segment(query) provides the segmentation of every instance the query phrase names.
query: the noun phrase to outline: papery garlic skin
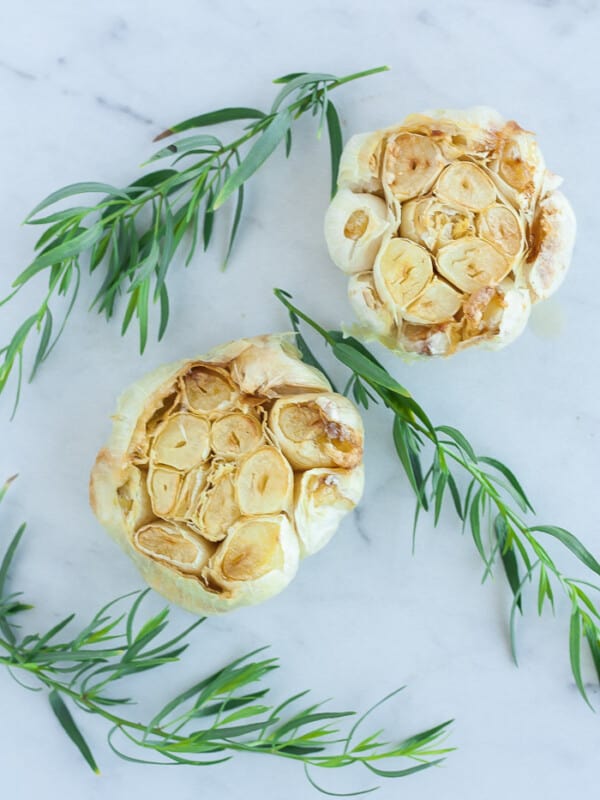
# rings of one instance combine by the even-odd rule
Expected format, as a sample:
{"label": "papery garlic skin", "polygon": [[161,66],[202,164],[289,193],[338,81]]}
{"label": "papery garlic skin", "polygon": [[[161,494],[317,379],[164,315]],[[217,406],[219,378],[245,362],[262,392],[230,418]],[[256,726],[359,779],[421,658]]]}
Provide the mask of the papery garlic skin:
{"label": "papery garlic skin", "polygon": [[[570,264],[576,229],[575,217],[568,201],[558,189],[562,180],[548,171],[534,135],[490,108],[479,107],[463,110],[444,109],[409,115],[400,125],[351,137],[341,157],[337,194],[332,201],[325,217],[325,236],[331,259],[350,276],[348,287],[350,301],[360,322],[356,334],[380,340],[385,346],[407,357],[447,356],[474,345],[496,350],[513,341],[524,330],[532,304],[547,298],[559,287]],[[365,211],[370,198],[376,211],[377,227]]]}
{"label": "papery garlic skin", "polygon": [[357,410],[348,399],[331,391],[330,383],[319,371],[305,364],[293,343],[293,333],[234,341],[197,358],[165,365],[131,385],[119,399],[109,442],[99,453],[90,480],[90,503],[100,522],[137,565],[146,581],[164,596],[196,614],[215,614],[260,602],[282,590],[295,576],[300,559],[318,550],[331,538],[343,516],[359,502],[363,486],[363,425]]}

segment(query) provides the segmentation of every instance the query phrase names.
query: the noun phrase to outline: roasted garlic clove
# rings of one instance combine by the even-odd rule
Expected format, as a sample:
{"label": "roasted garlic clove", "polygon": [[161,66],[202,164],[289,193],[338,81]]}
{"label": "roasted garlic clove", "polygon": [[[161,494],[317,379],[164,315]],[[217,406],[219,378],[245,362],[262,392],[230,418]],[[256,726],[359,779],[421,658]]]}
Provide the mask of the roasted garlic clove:
{"label": "roasted garlic clove", "polygon": [[239,507],[243,515],[266,515],[288,510],[291,504],[293,488],[293,472],[288,461],[277,448],[270,446],[264,446],[250,454],[246,455],[239,465],[236,480],[236,488]]}
{"label": "roasted garlic clove", "polygon": [[[302,362],[289,334],[234,341],[196,359],[163,366],[128,389],[120,399],[109,444],[99,454],[91,475],[90,500],[96,515],[122,548],[132,557],[148,583],[171,600],[198,614],[212,614],[263,601],[284,588],[295,575],[300,557],[314,551],[330,538],[342,516],[357,503],[362,489],[362,421],[351,401],[334,393],[323,374]],[[301,482],[308,467],[324,467],[334,476],[339,492],[317,480]],[[296,493],[295,484],[305,487]]]}
{"label": "roasted garlic clove", "polygon": [[197,519],[197,524],[204,537],[211,541],[219,541],[225,538],[230,528],[240,517],[241,513],[236,493],[235,468],[232,464],[226,465],[217,465],[209,479],[209,486],[199,505]]}
{"label": "roasted garlic clove", "polygon": [[134,546],[143,554],[154,560],[161,562],[184,573],[198,575],[208,563],[214,551],[214,547],[181,524],[177,525],[164,520],[157,520],[137,530],[133,538]]}
{"label": "roasted garlic clove", "polygon": [[235,459],[246,453],[256,449],[260,444],[263,438],[263,432],[261,424],[257,418],[250,414],[239,412],[232,412],[215,421],[212,426],[211,433],[211,446],[215,454],[226,459]]}
{"label": "roasted garlic clove", "polygon": [[434,141],[427,137],[410,133],[402,133],[388,139],[386,145],[383,166],[383,184],[391,193],[396,200],[404,201],[425,193],[431,188],[446,162]]}
{"label": "roasted garlic clove", "polygon": [[382,145],[383,137],[377,132],[375,133],[359,134],[351,137],[344,148],[340,161],[338,172],[338,179],[340,187],[347,187],[354,192],[364,192],[377,193],[381,192],[381,167]]}
{"label": "roasted garlic clove", "polygon": [[319,395],[301,395],[277,400],[270,413],[269,424],[277,443],[293,468],[299,470],[317,467],[338,467],[352,468],[361,463],[363,450],[363,430],[362,421],[354,405],[342,395],[324,393]]}
{"label": "roasted garlic clove", "polygon": [[[370,194],[389,224],[378,241],[374,260],[374,237],[369,242],[368,259],[361,250],[354,259],[347,234],[359,232],[361,219],[358,213],[345,231],[350,214],[334,225],[327,224],[327,243],[331,257],[342,270],[352,273],[348,294],[359,321],[357,335],[377,338],[385,345],[401,353],[423,356],[448,355],[471,346],[503,347],[523,329],[531,303],[547,298],[561,283],[571,259],[576,223],[570,205],[558,190],[560,179],[547,170],[534,135],[485,106],[462,110],[439,110],[410,115],[398,125],[352,138],[341,159],[338,200],[333,199],[328,221],[359,191],[362,204]],[[488,310],[475,325],[472,310],[480,307],[483,298],[488,298]]]}
{"label": "roasted garlic clove", "polygon": [[574,213],[568,201],[561,192],[554,190],[539,203],[536,217],[533,222],[531,232],[531,246],[524,272],[533,302],[548,298],[559,286],[563,280],[571,260],[575,237],[576,225]]}
{"label": "roasted garlic clove", "polygon": [[424,246],[434,253],[443,245],[469,234],[475,234],[475,215],[466,208],[454,208],[445,204],[434,196],[429,196],[420,199],[408,201],[403,204],[400,231],[401,236],[412,240]]}
{"label": "roasted garlic clove", "polygon": [[[359,501],[362,495],[364,484],[364,469],[360,466],[352,470],[325,468],[318,468],[305,471],[297,476],[295,486],[294,518],[300,541],[301,552],[305,555],[313,554],[326,545],[336,531],[341,520]],[[319,519],[319,526],[314,525],[314,519]]]}
{"label": "roasted garlic clove", "polygon": [[206,413],[222,411],[233,407],[236,397],[236,391],[233,383],[225,371],[206,366],[193,366],[184,377],[183,381],[186,401],[191,410],[200,413]]}
{"label": "roasted garlic clove", "polygon": [[169,466],[175,469],[187,471],[197,466],[206,460],[210,451],[210,422],[205,419],[185,413],[178,413],[164,421],[157,432],[150,449],[152,463]]}
{"label": "roasted garlic clove", "polygon": [[445,281],[435,277],[416,301],[406,308],[403,315],[404,319],[415,324],[422,324],[431,325],[451,321],[461,308],[463,301],[463,295],[455,290]]}
{"label": "roasted garlic clove", "polygon": [[381,299],[376,289],[372,272],[366,272],[351,276],[348,286],[348,293],[351,304],[359,320],[364,326],[366,333],[371,332],[380,337],[387,337],[392,335],[395,325],[393,316]]}
{"label": "roasted garlic clove", "polygon": [[154,513],[158,516],[165,517],[174,514],[183,480],[183,476],[180,473],[170,469],[158,467],[151,469],[148,475],[148,490],[151,500]]}
{"label": "roasted garlic clove", "polygon": [[232,527],[228,536],[219,546],[202,572],[203,581],[233,607],[253,604],[284,589],[296,574],[300,558],[298,538],[287,515],[244,518]]}
{"label": "roasted garlic clove", "polygon": [[325,236],[331,257],[344,272],[351,273],[361,272],[372,268],[383,237],[390,225],[386,203],[381,198],[365,193],[354,193],[346,189],[341,189],[336,195],[329,207],[325,219]]}
{"label": "roasted garlic clove", "polygon": [[524,235],[521,222],[513,209],[506,205],[496,204],[491,206],[481,213],[478,218],[477,227],[479,236],[498,248],[507,256],[512,259],[520,253],[524,245]]}
{"label": "roasted garlic clove", "polygon": [[401,238],[393,238],[388,241],[381,250],[374,268],[374,281],[379,295],[397,320],[402,317],[403,310],[411,303],[416,300],[430,282],[434,274],[432,257],[425,248],[407,239]]}
{"label": "roasted garlic clove", "polygon": [[496,285],[510,272],[511,262],[500,252],[489,243],[477,237],[465,237],[441,248],[437,255],[437,263],[440,274],[457,287],[466,292],[473,292],[483,287],[492,287]]}
{"label": "roasted garlic clove", "polygon": [[436,183],[434,190],[436,196],[451,207],[465,208],[475,212],[484,210],[494,203],[496,196],[496,189],[490,177],[478,165],[465,161],[456,161],[447,166]]}

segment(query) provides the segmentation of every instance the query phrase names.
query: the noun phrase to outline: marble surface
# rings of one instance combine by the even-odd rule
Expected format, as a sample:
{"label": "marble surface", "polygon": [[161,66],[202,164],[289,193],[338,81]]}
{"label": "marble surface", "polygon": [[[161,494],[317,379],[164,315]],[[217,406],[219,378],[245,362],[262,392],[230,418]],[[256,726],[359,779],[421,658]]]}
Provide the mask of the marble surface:
{"label": "marble surface", "polygon": [[[272,96],[271,77],[303,69],[345,73],[387,62],[393,71],[343,88],[336,97],[346,135],[391,123],[416,109],[489,103],[538,133],[548,164],[561,175],[578,216],[579,232],[572,272],[557,296],[537,312],[527,332],[511,348],[496,354],[469,352],[455,359],[407,367],[380,352],[386,363],[424,404],[435,421],[464,429],[478,448],[507,461],[527,486],[542,520],[567,526],[598,554],[600,513],[597,505],[600,275],[596,249],[600,4],[594,0],[386,2],[202,2],[185,0],[172,4],[110,0],[101,3],[24,1],[3,7],[0,40],[2,235],[0,294],[29,261],[36,232],[19,224],[39,198],[67,182],[90,179],[124,184],[152,151],[151,137],[171,123],[222,105],[268,105]],[[520,669],[510,661],[507,628],[510,594],[500,576],[481,587],[482,567],[469,537],[462,538],[452,513],[444,514],[437,530],[424,518],[413,557],[410,538],[413,500],[393,453],[387,413],[376,408],[366,416],[368,479],[364,502],[326,549],[304,564],[293,584],[279,597],[259,607],[205,623],[170,686],[158,674],[141,677],[134,689],[146,698],[140,714],[224,661],[267,643],[283,664],[272,683],[278,696],[311,686],[318,698],[335,697],[335,706],[362,709],[401,684],[408,687],[380,716],[392,734],[400,736],[455,717],[450,743],[458,747],[443,766],[404,780],[384,783],[377,797],[419,800],[436,796],[467,800],[584,795],[597,783],[600,723],[578,697],[568,663],[568,605],[560,600],[555,617],[536,618],[532,596],[519,623]],[[37,606],[22,622],[37,630],[76,608],[83,619],[108,599],[141,586],[135,568],[103,533],[87,506],[87,476],[96,452],[106,437],[116,395],[126,384],[162,362],[200,352],[227,339],[287,328],[286,318],[270,291],[281,284],[315,317],[334,327],[351,316],[345,296],[346,278],[329,263],[321,231],[329,184],[328,149],[309,122],[301,124],[291,160],[278,153],[249,187],[247,213],[229,271],[219,272],[223,236],[185,272],[179,258],[170,277],[173,319],[167,337],[139,359],[134,331],[121,340],[118,325],[85,313],[95,287],[87,280],[66,335],[32,386],[25,386],[17,417],[9,423],[11,396],[0,398],[0,475],[21,474],[2,507],[2,542],[22,519],[30,526],[12,580]],[[245,756],[206,771],[135,766],[115,759],[106,746],[102,721],[84,717],[81,724],[102,766],[102,777],[95,778],[63,735],[42,696],[22,690],[0,671],[2,789],[11,797],[90,798],[307,798],[315,795],[295,763]],[[0,312],[0,340],[4,343],[42,295],[38,282]],[[368,775],[324,776],[326,786],[349,792],[371,784]],[[561,566],[572,575],[584,574],[566,553],[553,549]],[[589,662],[584,673],[592,700],[600,707]],[[173,610],[175,623],[186,624],[189,615]]]}

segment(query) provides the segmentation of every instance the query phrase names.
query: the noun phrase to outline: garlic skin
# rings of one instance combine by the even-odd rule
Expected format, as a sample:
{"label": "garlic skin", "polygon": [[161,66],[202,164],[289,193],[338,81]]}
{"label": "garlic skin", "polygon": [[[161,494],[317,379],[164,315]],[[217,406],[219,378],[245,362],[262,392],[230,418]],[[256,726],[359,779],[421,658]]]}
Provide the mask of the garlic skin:
{"label": "garlic skin", "polygon": [[321,372],[302,362],[291,333],[237,340],[196,358],[164,365],[130,386],[118,400],[110,439],[98,455],[90,478],[90,503],[99,521],[136,564],[147,583],[171,601],[197,614],[217,614],[264,601],[283,589],[294,578],[301,558],[317,551],[332,537],[342,518],[359,502],[363,487],[363,426],[359,413],[350,401],[334,392]]}
{"label": "garlic skin", "polygon": [[[339,189],[325,216],[325,237],[332,261],[349,275],[348,296],[359,321],[355,333],[366,338],[377,338],[387,347],[408,358],[451,355],[472,346],[498,350],[516,339],[526,326],[532,304],[547,298],[559,287],[571,262],[576,226],[573,209],[558,188],[562,180],[547,169],[534,135],[487,106],[461,110],[443,109],[408,115],[402,123],[382,130],[353,136],[342,153],[338,182]],[[377,216],[377,226],[368,214]]]}

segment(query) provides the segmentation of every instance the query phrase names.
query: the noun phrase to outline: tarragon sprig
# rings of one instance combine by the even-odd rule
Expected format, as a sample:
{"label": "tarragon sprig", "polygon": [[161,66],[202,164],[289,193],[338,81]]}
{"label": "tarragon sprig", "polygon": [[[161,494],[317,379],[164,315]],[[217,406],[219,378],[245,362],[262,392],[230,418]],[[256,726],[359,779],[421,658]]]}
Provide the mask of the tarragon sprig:
{"label": "tarragon sprig", "polygon": [[[537,577],[537,609],[540,616],[548,603],[554,611],[554,595],[557,590],[565,594],[571,606],[569,642],[570,665],[578,690],[591,708],[583,678],[581,660],[583,646],[586,642],[600,683],[600,606],[592,599],[600,590],[600,585],[564,575],[542,542],[549,537],[559,542],[596,576],[600,576],[600,562],[570,531],[556,525],[528,524],[523,517],[529,512],[535,513],[530,501],[513,472],[497,459],[477,454],[465,435],[455,428],[447,425],[434,426],[426,413],[405,387],[398,383],[363,344],[339,331],[326,330],[293,304],[289,294],[279,289],[274,292],[288,310],[304,359],[323,370],[300,331],[300,323],[304,322],[321,337],[337,360],[351,371],[345,390],[360,405],[368,409],[370,402],[382,401],[393,413],[393,439],[400,462],[416,497],[413,538],[421,511],[432,511],[435,526],[439,521],[442,508],[448,496],[464,530],[469,529],[478,552],[485,565],[484,580],[491,575],[499,558],[513,597],[510,615],[510,640],[513,658],[517,661],[516,632],[516,615],[523,612],[524,589]],[[460,489],[466,477],[466,490]]]}
{"label": "tarragon sprig", "polygon": [[[440,746],[451,720],[396,742],[383,739],[381,730],[366,736],[358,733],[368,715],[400,690],[394,691],[361,716],[352,711],[328,711],[323,703],[309,702],[306,691],[298,691],[276,706],[268,703],[269,688],[264,685],[270,673],[280,667],[277,658],[264,657],[264,647],[238,658],[169,700],[150,721],[141,721],[133,712],[125,713],[135,701],[114,691],[125,678],[179,661],[188,646],[191,634],[205,619],[199,619],[183,631],[164,639],[170,621],[168,608],[140,622],[141,607],[148,591],[120,597],[105,606],[75,635],[67,632],[75,615],[69,615],[46,632],[23,635],[13,621],[17,614],[31,608],[18,593],[7,592],[7,576],[26,526],[21,526],[11,541],[0,565],[0,661],[25,688],[47,691],[48,701],[62,728],[94,771],[99,772],[95,758],[71,712],[78,709],[103,718],[109,725],[108,741],[112,750],[124,759],[136,762],[206,766],[222,763],[238,752],[277,756],[301,762],[312,785],[319,789],[311,773],[314,768],[333,769],[358,765],[382,778],[404,777],[439,764],[452,748]],[[353,722],[345,734],[338,727],[342,720]],[[2,501],[8,482],[0,492]]]}
{"label": "tarragon sprig", "polygon": [[[291,153],[293,123],[308,112],[318,118],[317,137],[326,129],[330,140],[332,193],[335,189],[343,138],[338,114],[329,94],[344,84],[388,69],[380,67],[339,78],[327,73],[294,73],[275,80],[281,87],[269,111],[245,107],[226,108],[196,116],[164,131],[156,139],[231,122],[246,123],[240,135],[227,142],[212,133],[196,133],[180,138],[156,152],[147,163],[155,164],[171,157],[172,166],[144,173],[123,189],[99,182],[74,183],[48,195],[26,218],[25,224],[45,227],[35,247],[38,255],[13,283],[13,290],[0,304],[10,301],[26,284],[43,273],[47,276],[48,288],[37,310],[23,321],[8,344],[0,349],[0,394],[15,369],[17,374],[16,409],[23,376],[23,353],[27,342],[37,334],[38,344],[31,372],[31,379],[53,349],[77,299],[82,271],[102,271],[102,282],[91,306],[109,319],[115,314],[119,296],[128,298],[123,312],[122,335],[126,332],[135,316],[139,329],[140,351],[144,351],[148,337],[151,306],[158,306],[159,319],[158,338],[163,336],[169,323],[169,298],[166,280],[171,261],[187,236],[187,266],[201,242],[205,251],[211,240],[216,213],[223,205],[236,196],[224,266],[230,256],[243,214],[245,185],[282,142],[287,156]],[[101,197],[90,204],[62,207],[62,200],[92,195]],[[67,306],[61,323],[56,327],[54,303],[63,296]]]}

